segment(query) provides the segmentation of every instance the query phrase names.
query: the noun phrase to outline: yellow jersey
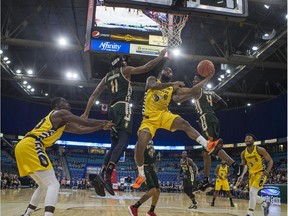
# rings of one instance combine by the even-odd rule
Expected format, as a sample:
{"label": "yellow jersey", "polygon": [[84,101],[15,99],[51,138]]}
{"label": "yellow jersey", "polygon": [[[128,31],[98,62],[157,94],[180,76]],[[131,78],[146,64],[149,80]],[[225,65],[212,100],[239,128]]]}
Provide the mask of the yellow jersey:
{"label": "yellow jersey", "polygon": [[265,169],[264,168],[263,159],[261,155],[260,156],[257,150],[257,146],[254,146],[254,148],[252,152],[250,153],[248,152],[248,148],[245,149],[244,156],[245,159],[248,167],[249,173],[249,174],[253,174],[261,171]]}
{"label": "yellow jersey", "polygon": [[50,119],[51,115],[55,110],[53,110],[45,117],[29,132],[24,136],[29,137],[33,137],[41,142],[45,148],[52,146],[61,136],[63,133],[65,129],[66,125],[64,125],[57,129],[53,128],[53,126]]}
{"label": "yellow jersey", "polygon": [[[150,113],[162,111],[168,111],[168,106],[171,100],[173,92],[173,88],[174,87],[170,86],[163,89],[157,90],[148,89],[145,93],[144,102],[142,113],[143,116],[149,116]],[[161,83],[161,81],[157,79],[157,83]]]}
{"label": "yellow jersey", "polygon": [[227,178],[228,172],[229,172],[229,168],[227,164],[226,163],[223,167],[222,163],[219,167],[218,174],[219,177],[220,175],[223,179]]}

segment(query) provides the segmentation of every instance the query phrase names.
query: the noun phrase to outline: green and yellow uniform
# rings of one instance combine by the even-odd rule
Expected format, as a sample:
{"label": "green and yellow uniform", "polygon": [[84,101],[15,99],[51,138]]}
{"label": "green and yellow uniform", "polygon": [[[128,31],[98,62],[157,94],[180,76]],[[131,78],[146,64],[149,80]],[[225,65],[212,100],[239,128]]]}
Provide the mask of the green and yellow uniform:
{"label": "green and yellow uniform", "polygon": [[156,158],[156,153],[154,147],[151,143],[149,143],[146,148],[144,152],[144,171],[146,179],[146,182],[148,189],[155,188],[159,188],[159,184],[158,177],[156,170],[155,164]]}
{"label": "green and yellow uniform", "polygon": [[222,188],[223,191],[230,191],[230,189],[228,179],[227,177],[229,173],[229,166],[226,164],[221,164],[219,167],[217,178],[215,186],[215,190],[218,191]]}
{"label": "green and yellow uniform", "polygon": [[196,184],[195,171],[194,171],[192,166],[190,164],[189,166],[188,157],[187,159],[183,159],[183,157],[180,161],[180,173],[183,173],[184,175],[183,182],[183,186],[184,188],[189,187],[195,186]]}
{"label": "green and yellow uniform", "polygon": [[54,111],[53,110],[35,126],[35,128],[26,134],[24,138],[19,142],[17,144],[15,148],[15,155],[18,168],[20,176],[24,176],[32,174],[36,171],[47,170],[53,169],[52,164],[46,152],[46,148],[52,146],[61,136],[66,126],[66,124],[56,129],[53,126],[50,119],[51,115]]}
{"label": "green and yellow uniform", "polygon": [[126,131],[130,134],[132,134],[132,125],[133,119],[132,110],[129,103],[131,99],[132,94],[132,90],[131,81],[124,76],[121,68],[116,68],[106,74],[105,82],[111,94],[111,102],[109,108],[108,117],[112,122],[116,124],[117,130],[122,130]]}
{"label": "green and yellow uniform", "polygon": [[203,136],[207,139],[211,138],[216,141],[219,137],[220,131],[220,124],[218,118],[217,118],[213,109],[213,100],[215,100],[215,93],[212,91],[207,91],[203,89],[201,89],[201,94],[199,98],[195,100],[196,110],[199,119],[199,123],[202,131]]}
{"label": "green and yellow uniform", "polygon": [[[174,87],[170,86],[169,87],[159,90],[155,90],[149,89],[145,92],[144,103],[142,112],[143,118],[142,122],[138,131],[140,131],[145,128],[149,129],[150,132],[152,137],[153,138],[157,130],[157,129],[162,128],[173,132],[173,130],[171,130],[171,126],[174,120],[178,115],[173,114],[168,110],[168,106],[171,100],[173,92],[173,88]],[[157,80],[157,83],[161,83],[160,80]]]}
{"label": "green and yellow uniform", "polygon": [[258,153],[257,148],[257,146],[254,146],[253,150],[250,154],[248,151],[248,148],[245,149],[244,156],[245,159],[248,167],[249,175],[249,188],[252,186],[258,188],[258,189],[262,189],[263,187],[263,185],[260,186],[259,184],[261,180],[261,177],[264,181],[262,182],[266,182],[267,176],[262,174],[265,169],[265,167],[264,165],[262,156]]}

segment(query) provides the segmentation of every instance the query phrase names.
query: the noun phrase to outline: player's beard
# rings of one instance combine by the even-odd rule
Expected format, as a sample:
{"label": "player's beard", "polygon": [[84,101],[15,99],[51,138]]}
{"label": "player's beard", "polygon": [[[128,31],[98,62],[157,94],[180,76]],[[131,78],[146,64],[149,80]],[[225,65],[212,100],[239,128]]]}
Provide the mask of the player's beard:
{"label": "player's beard", "polygon": [[247,148],[248,147],[250,147],[254,144],[252,143],[246,143]]}
{"label": "player's beard", "polygon": [[161,77],[161,82],[166,83],[170,81],[171,79],[172,78],[163,74]]}

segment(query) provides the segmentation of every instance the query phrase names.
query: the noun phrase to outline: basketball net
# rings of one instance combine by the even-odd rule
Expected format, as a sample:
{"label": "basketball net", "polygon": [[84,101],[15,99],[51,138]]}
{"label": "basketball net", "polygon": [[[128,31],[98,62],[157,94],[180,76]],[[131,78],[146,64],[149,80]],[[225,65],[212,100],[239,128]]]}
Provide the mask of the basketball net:
{"label": "basketball net", "polygon": [[188,19],[188,15],[174,14],[167,14],[167,19],[159,19],[158,22],[161,27],[162,34],[163,38],[163,41],[167,43],[168,41],[168,47],[174,48],[172,47],[178,47],[182,44],[181,33]]}

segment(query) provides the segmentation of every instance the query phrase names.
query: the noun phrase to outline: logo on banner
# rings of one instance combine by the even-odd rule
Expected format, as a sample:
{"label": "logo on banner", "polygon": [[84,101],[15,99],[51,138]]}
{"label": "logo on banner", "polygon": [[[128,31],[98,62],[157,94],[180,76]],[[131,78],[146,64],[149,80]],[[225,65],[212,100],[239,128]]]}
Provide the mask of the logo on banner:
{"label": "logo on banner", "polygon": [[92,35],[93,38],[97,38],[104,37],[109,38],[110,36],[110,34],[103,34],[96,30],[94,31],[93,31],[91,35]]}
{"label": "logo on banner", "polygon": [[117,42],[106,41],[100,40],[91,40],[91,50],[101,51],[112,52],[125,53],[129,53],[130,45],[129,43]]}
{"label": "logo on banner", "polygon": [[101,50],[106,51],[113,51],[118,52],[120,50],[121,46],[121,45],[115,43],[107,42],[102,42],[99,47]]}

